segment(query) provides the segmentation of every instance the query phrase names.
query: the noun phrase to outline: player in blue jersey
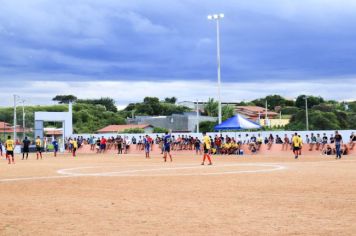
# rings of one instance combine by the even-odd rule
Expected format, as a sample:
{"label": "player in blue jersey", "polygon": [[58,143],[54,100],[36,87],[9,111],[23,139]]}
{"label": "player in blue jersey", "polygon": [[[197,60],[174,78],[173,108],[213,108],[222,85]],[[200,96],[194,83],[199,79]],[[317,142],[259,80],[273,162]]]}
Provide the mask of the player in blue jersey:
{"label": "player in blue jersey", "polygon": [[170,148],[171,142],[171,134],[168,134],[168,132],[166,132],[164,137],[163,139],[164,155],[163,157],[165,162],[167,161],[167,155],[169,155],[170,159],[171,163],[172,161],[172,156],[170,152],[171,146]]}
{"label": "player in blue jersey", "polygon": [[58,143],[55,137],[54,140],[53,139],[52,144],[54,148],[54,155],[56,158],[57,154],[59,147]]}

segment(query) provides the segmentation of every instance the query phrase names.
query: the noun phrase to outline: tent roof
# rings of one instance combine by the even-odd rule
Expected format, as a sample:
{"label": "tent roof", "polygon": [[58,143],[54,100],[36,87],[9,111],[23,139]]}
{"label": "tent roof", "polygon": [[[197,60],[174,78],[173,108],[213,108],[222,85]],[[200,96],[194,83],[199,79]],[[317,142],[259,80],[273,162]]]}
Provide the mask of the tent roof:
{"label": "tent roof", "polygon": [[216,126],[215,125],[215,130],[234,130],[253,129],[260,129],[261,127],[260,125],[249,120],[245,118],[241,115],[240,114],[236,114],[236,115],[228,119],[220,124]]}

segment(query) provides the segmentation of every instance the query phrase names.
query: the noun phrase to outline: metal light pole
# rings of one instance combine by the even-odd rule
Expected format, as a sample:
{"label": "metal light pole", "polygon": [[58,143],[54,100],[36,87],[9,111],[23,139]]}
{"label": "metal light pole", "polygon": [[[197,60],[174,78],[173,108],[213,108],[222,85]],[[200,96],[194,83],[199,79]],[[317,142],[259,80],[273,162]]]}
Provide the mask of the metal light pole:
{"label": "metal light pole", "polygon": [[217,66],[218,84],[218,105],[219,103],[218,112],[219,125],[222,121],[222,116],[221,97],[221,70],[220,51],[220,21],[223,17],[224,19],[224,14],[221,13],[219,14],[208,15],[208,19],[210,20],[214,20],[216,21],[217,33]]}
{"label": "metal light pole", "polygon": [[309,131],[309,127],[308,112],[308,107],[307,96],[304,97],[305,101],[306,115],[306,130]]}
{"label": "metal light pole", "polygon": [[17,120],[16,113],[17,97],[17,95],[14,95],[14,122],[13,122],[14,124],[13,129],[14,127],[13,133],[13,137],[14,135],[13,139],[16,144],[16,127],[17,123],[16,125]]}
{"label": "metal light pole", "polygon": [[197,127],[196,132],[199,133],[199,106],[198,108],[199,104],[199,101],[197,100],[196,114],[196,118],[197,122],[195,123],[197,123]]}
{"label": "metal light pole", "polygon": [[25,137],[25,109],[24,105],[25,101],[24,99],[21,99],[21,97],[17,95],[14,95],[14,131],[13,129],[14,140],[16,143],[17,135],[16,129],[17,123],[17,105],[20,101],[22,103],[23,121],[23,137]]}
{"label": "metal light pole", "polygon": [[25,107],[24,103],[25,105],[25,101],[23,98],[21,101],[22,105],[23,119],[23,140],[26,136],[25,125],[25,117],[26,113],[25,112]]}

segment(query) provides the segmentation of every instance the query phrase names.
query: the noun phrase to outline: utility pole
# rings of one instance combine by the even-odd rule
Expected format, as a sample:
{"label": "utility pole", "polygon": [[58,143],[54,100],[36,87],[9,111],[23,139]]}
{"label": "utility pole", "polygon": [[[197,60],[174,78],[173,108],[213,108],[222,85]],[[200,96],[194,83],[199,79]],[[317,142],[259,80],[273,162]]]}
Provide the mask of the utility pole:
{"label": "utility pole", "polygon": [[196,120],[197,120],[196,124],[197,128],[196,127],[196,132],[199,133],[199,102],[197,99],[196,112]]}
{"label": "utility pole", "polygon": [[304,97],[305,101],[306,115],[306,130],[309,131],[309,127],[308,112],[308,107],[307,96]]}
{"label": "utility pole", "polygon": [[14,130],[13,131],[13,136],[15,137],[13,137],[15,144],[16,142],[16,124],[17,126],[16,121],[17,121],[16,112],[17,95],[14,95],[14,120],[13,124],[14,122],[13,126]]}

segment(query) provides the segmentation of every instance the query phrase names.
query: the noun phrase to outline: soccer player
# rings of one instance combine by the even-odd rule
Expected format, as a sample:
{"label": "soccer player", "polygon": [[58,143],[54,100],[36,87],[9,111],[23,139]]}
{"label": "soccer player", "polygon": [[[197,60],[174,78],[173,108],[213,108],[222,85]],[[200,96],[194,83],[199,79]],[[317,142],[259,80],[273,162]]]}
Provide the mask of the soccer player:
{"label": "soccer player", "polygon": [[73,148],[72,149],[72,156],[75,157],[76,157],[76,152],[78,148],[78,143],[76,138],[74,138],[71,142]]}
{"label": "soccer player", "polygon": [[208,159],[209,163],[208,165],[212,165],[211,157],[210,156],[211,142],[210,138],[206,135],[206,132],[203,132],[203,142],[204,152],[203,161],[201,165],[204,165],[205,164],[205,160]]}
{"label": "soccer player", "polygon": [[170,158],[171,163],[172,161],[172,156],[170,152],[171,146],[170,148],[171,142],[171,134],[168,134],[168,132],[165,132],[165,135],[163,139],[164,151],[164,156],[163,156],[165,163],[167,160],[167,154]]}
{"label": "soccer player", "polygon": [[39,136],[38,135],[35,142],[36,148],[36,153],[37,159],[38,161],[39,157],[42,159],[42,142]]}
{"label": "soccer player", "polygon": [[54,140],[53,139],[52,144],[54,148],[54,157],[58,156],[57,155],[58,149],[59,151],[59,146],[57,141],[55,137]]}
{"label": "soccer player", "polygon": [[298,136],[300,145],[299,148],[299,155],[302,155],[302,152],[301,154],[303,145],[303,140],[299,134]]}
{"label": "soccer player", "polygon": [[[13,164],[15,164],[14,159],[14,151],[15,145],[14,147],[14,142],[15,141],[11,140],[11,136],[8,136],[8,138],[5,144],[6,150],[6,157],[8,160],[8,164],[11,164],[11,160]],[[11,155],[11,159],[10,157]]]}
{"label": "soccer player", "polygon": [[28,158],[29,152],[29,148],[31,141],[27,138],[29,137],[25,137],[25,139],[23,141],[23,151],[22,160],[24,160],[25,159],[25,155],[26,153],[26,161]]}
{"label": "soccer player", "polygon": [[297,133],[295,133],[292,139],[293,152],[295,156],[295,159],[298,159],[299,152],[301,145],[301,139],[299,138]]}
{"label": "soccer player", "polygon": [[342,136],[337,132],[339,131],[335,131],[335,137],[334,135],[335,143],[336,155],[336,159],[341,159],[341,146],[343,141],[342,140]]}

